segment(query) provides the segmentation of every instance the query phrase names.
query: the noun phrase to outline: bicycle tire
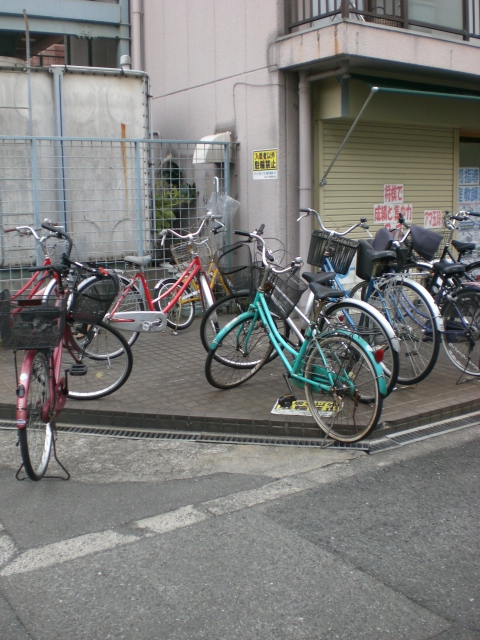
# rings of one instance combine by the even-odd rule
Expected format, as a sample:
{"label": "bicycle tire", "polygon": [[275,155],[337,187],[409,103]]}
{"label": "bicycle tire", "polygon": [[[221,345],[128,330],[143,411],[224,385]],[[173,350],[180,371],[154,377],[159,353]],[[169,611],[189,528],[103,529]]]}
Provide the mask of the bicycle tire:
{"label": "bicycle tire", "polygon": [[[193,289],[188,285],[181,297],[166,314],[167,320],[167,325],[174,330],[183,330],[189,327],[193,322],[195,318],[195,302],[188,300],[183,300],[183,296],[189,296],[193,295]],[[156,290],[156,296],[157,300],[153,303],[156,309],[165,313],[164,309],[175,296],[179,288],[174,289],[171,293],[160,299],[157,299],[165,294],[178,280],[174,278],[165,278],[160,281]]]}
{"label": "bicycle tire", "polygon": [[[450,361],[462,372],[475,377],[480,377],[480,289],[466,288],[457,292],[452,299],[447,301],[443,307],[442,314],[445,330],[442,336],[443,347]],[[465,329],[459,314],[468,325],[469,329]]]}
{"label": "bicycle tire", "polygon": [[[252,300],[250,293],[246,290],[225,296],[219,299],[210,307],[205,311],[200,324],[200,336],[203,347],[208,353],[211,344],[220,330],[229,322],[242,313],[247,311]],[[290,335],[290,328],[286,321],[277,317],[273,313],[272,316],[275,320],[277,329],[287,342]],[[277,351],[273,349],[269,357],[268,362],[274,360],[278,355]],[[213,357],[220,361],[222,360],[221,355],[217,354]]]}
{"label": "bicycle tire", "polygon": [[[62,367],[71,373],[68,376],[68,397],[77,400],[92,400],[104,397],[118,390],[127,380],[131,373],[133,364],[133,358],[131,349],[122,333],[108,323],[100,322],[94,325],[88,325],[80,323],[72,323],[67,326],[62,354]],[[78,371],[83,365],[86,369],[85,373]]]}
{"label": "bicycle tire", "polygon": [[27,407],[28,416],[25,426],[18,431],[20,450],[24,468],[27,475],[31,480],[37,481],[44,477],[49,463],[53,441],[53,429],[51,423],[45,420],[42,414],[44,408],[50,400],[50,388],[48,376],[48,364],[46,355],[42,351],[37,351],[32,360],[28,377],[28,381],[23,382],[25,389],[25,394],[23,398],[19,398],[18,403]]}
{"label": "bicycle tire", "polygon": [[[425,379],[432,371],[437,361],[441,342],[440,333],[438,329],[436,319],[438,315],[433,300],[424,287],[412,281],[400,279],[396,280],[386,279],[378,283],[378,290],[374,290],[367,302],[381,312],[390,322],[400,343],[400,368],[398,378],[398,383],[406,386],[416,384]],[[349,292],[352,296],[362,288],[362,300],[366,297],[365,292],[369,282],[362,282]],[[387,292],[387,296],[381,294]]]}
{"label": "bicycle tire", "polygon": [[[269,359],[273,346],[270,342],[266,328],[254,311],[241,315],[233,324],[214,349],[209,349],[205,365],[206,380],[213,386],[220,389],[228,389],[238,386],[255,375]],[[223,354],[221,358],[215,356],[219,350]]]}
{"label": "bicycle tire", "polygon": [[306,379],[316,383],[321,381],[330,388],[317,390],[310,384],[305,384],[305,395],[312,416],[320,429],[329,437],[340,442],[355,442],[366,437],[377,425],[383,406],[383,398],[380,392],[376,371],[369,355],[365,348],[351,337],[336,333],[321,337],[313,338],[306,352],[304,375]]}
{"label": "bicycle tire", "polygon": [[465,272],[470,280],[474,282],[480,282],[480,261],[475,261],[465,265]]}
{"label": "bicycle tire", "polygon": [[369,310],[367,305],[359,303],[354,299],[346,298],[324,308],[321,318],[320,330],[324,330],[328,320],[332,328],[356,333],[369,344],[374,353],[381,349],[383,353],[383,360],[380,364],[382,368],[387,385],[387,396],[391,393],[395,387],[400,370],[400,358],[399,351],[395,348],[389,333],[386,318],[378,317],[376,309]]}

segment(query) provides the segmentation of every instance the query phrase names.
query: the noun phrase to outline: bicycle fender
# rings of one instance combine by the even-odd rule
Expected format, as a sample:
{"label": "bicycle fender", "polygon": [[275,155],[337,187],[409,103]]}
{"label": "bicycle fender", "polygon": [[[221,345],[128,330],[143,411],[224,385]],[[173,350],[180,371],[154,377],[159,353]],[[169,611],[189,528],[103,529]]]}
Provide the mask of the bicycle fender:
{"label": "bicycle fender", "polygon": [[[344,299],[349,304],[358,308],[363,309],[375,318],[378,323],[382,328],[384,332],[390,340],[393,348],[396,352],[400,353],[400,343],[391,324],[386,319],[374,306],[362,300],[348,297]],[[337,303],[333,302],[327,308],[335,307]],[[339,305],[341,305],[340,301]]]}

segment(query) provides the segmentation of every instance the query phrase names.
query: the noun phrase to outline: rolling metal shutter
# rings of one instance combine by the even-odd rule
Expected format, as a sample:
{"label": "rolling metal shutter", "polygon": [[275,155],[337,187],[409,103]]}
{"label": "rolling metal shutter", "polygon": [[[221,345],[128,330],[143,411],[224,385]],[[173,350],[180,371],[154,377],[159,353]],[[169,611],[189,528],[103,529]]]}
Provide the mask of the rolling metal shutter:
{"label": "rolling metal shutter", "polygon": [[[452,129],[446,129],[366,123],[359,122],[327,177],[327,184],[316,191],[320,198],[316,202],[326,226],[332,228],[344,228],[353,224],[363,217],[367,218],[374,234],[376,228],[373,224],[373,205],[383,203],[384,184],[402,184],[404,188],[404,203],[413,204],[413,223],[423,225],[425,210],[438,209],[451,211],[454,206],[455,167],[454,156],[456,132]],[[351,123],[342,122],[322,122],[319,129],[319,144],[317,185],[344,139]]]}

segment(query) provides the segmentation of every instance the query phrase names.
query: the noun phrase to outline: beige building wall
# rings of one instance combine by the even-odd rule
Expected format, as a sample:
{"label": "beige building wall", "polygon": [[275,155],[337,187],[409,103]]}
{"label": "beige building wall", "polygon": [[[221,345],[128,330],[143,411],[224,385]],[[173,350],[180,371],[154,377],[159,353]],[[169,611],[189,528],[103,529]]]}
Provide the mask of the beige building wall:
{"label": "beige building wall", "polygon": [[[151,78],[151,106],[153,127],[161,138],[196,140],[217,132],[232,131],[232,139],[238,144],[232,169],[231,195],[240,199],[241,205],[234,222],[236,227],[252,229],[265,222],[267,234],[293,241],[297,232],[295,218],[298,202],[297,153],[298,128],[296,107],[297,83],[269,63],[269,48],[284,30],[283,3],[248,0],[144,0],[144,16],[145,67]],[[253,151],[277,148],[278,166],[278,179],[253,180]],[[173,30],[164,25],[176,25]]]}

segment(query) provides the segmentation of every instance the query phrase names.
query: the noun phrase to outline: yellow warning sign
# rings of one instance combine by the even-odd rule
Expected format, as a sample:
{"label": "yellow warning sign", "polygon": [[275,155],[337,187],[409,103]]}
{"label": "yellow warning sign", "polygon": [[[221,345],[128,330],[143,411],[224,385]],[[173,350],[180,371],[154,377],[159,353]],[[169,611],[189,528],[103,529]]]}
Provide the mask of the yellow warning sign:
{"label": "yellow warning sign", "polygon": [[268,150],[259,150],[253,152],[253,179],[277,179],[277,149],[270,149]]}
{"label": "yellow warning sign", "polygon": [[[311,415],[307,402],[296,400],[291,403],[290,406],[282,406],[282,403],[278,400],[275,404],[272,410],[272,414],[284,414],[309,416]],[[340,410],[341,407],[332,402],[324,401],[315,401],[315,406],[320,415],[324,417],[331,417]]]}

